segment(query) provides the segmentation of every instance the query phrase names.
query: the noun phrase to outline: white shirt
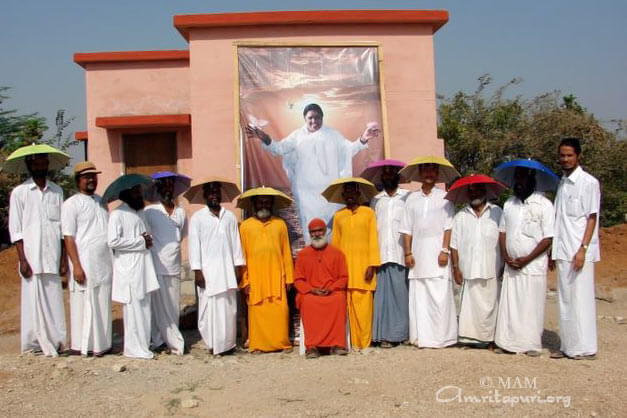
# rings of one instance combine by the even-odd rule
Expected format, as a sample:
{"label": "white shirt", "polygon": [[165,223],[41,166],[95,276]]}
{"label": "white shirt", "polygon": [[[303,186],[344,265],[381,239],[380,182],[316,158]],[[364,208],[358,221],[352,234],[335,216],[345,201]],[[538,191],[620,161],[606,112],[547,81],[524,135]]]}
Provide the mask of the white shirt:
{"label": "white shirt", "polygon": [[400,226],[405,210],[406,201],[409,195],[409,190],[398,188],[391,197],[385,190],[375,196],[371,203],[371,207],[374,209],[376,216],[381,265],[391,262],[404,266],[404,253],[403,249],[402,236],[399,230]]}
{"label": "white shirt", "polygon": [[144,218],[146,222],[146,226],[153,239],[153,245],[150,250],[152,254],[156,273],[160,275],[176,275],[180,274],[181,268],[181,253],[180,249],[181,241],[186,234],[186,214],[182,207],[176,206],[173,210],[171,215],[168,214],[164,206],[160,203],[155,203],[144,208]]}
{"label": "white shirt", "polygon": [[488,202],[479,216],[475,214],[474,210],[468,205],[458,212],[454,219],[450,247],[458,251],[459,267],[465,280],[480,279],[492,279],[500,276],[503,266],[503,262],[499,246],[499,225],[502,214],[501,208]]}
{"label": "white shirt", "polygon": [[142,234],[147,232],[143,218],[143,209],[138,212],[129,207],[125,202],[111,212],[108,227],[108,245],[113,251],[113,270],[112,301],[127,303],[137,300],[142,300],[146,294],[159,288],[151,254],[147,248]]}
{"label": "white shirt", "polygon": [[238,288],[234,267],[245,265],[236,216],[231,211],[221,208],[219,216],[215,216],[206,206],[193,214],[190,222],[189,245],[189,251],[190,269],[195,270],[201,270],[205,279],[205,295],[212,296],[222,293],[228,290]]}
{"label": "white shirt", "polygon": [[[499,227],[499,231],[506,234],[506,247],[510,258],[517,258],[529,255],[543,239],[553,237],[555,211],[552,204],[541,192],[533,192],[524,202],[514,195],[505,202]],[[548,267],[548,254],[546,250],[519,271],[524,274],[546,274]]]}
{"label": "white shirt", "polygon": [[557,190],[555,201],[555,210],[556,214],[555,231],[552,247],[552,259],[557,260],[571,261],[582,244],[588,217],[595,212],[597,221],[585,258],[588,262],[596,262],[600,260],[600,252],[598,235],[600,204],[600,186],[598,180],[578,166],[569,176],[563,176]]}
{"label": "white shirt", "polygon": [[69,280],[69,286],[71,291],[97,287],[103,284],[111,284],[112,276],[112,260],[111,251],[107,244],[107,235],[108,213],[102,202],[101,197],[97,195],[89,195],[78,193],[65,200],[62,207],[62,231],[64,236],[71,236],[75,241],[81,266],[85,272],[86,284],[82,285],[73,280]]}
{"label": "white shirt", "polygon": [[61,208],[63,201],[63,191],[59,186],[48,180],[42,191],[31,177],[23,183],[14,188],[10,196],[9,217],[9,232],[13,243],[22,240],[25,256],[31,268],[33,274],[58,274],[61,252]]}
{"label": "white shirt", "polygon": [[359,140],[353,141],[346,140],[336,129],[325,126],[314,132],[309,132],[304,125],[280,141],[273,141],[268,145],[263,147],[276,155],[281,156],[283,166],[291,185],[291,191],[295,199],[306,244],[310,243],[307,225],[314,218],[322,218],[328,224],[337,210],[342,209],[342,205],[328,202],[321,194],[330,183],[340,177],[347,177],[352,176],[352,157],[360,151],[367,148],[367,144],[362,144]]}
{"label": "white shirt", "polygon": [[409,270],[409,278],[430,278],[442,276],[448,267],[439,267],[438,258],[442,248],[444,232],[451,229],[454,213],[454,205],[443,197],[447,194],[435,186],[427,196],[422,190],[410,193],[406,201],[406,208],[399,232],[412,236],[412,251],[415,261],[415,266]]}

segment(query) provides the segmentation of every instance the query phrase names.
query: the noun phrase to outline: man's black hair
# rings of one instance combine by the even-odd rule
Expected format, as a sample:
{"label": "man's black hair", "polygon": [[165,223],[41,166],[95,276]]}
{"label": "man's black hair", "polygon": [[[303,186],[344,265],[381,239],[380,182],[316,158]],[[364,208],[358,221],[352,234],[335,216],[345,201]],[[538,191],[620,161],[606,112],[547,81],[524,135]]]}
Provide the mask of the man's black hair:
{"label": "man's black hair", "polygon": [[308,112],[311,111],[315,111],[319,113],[321,117],[323,117],[323,113],[322,109],[319,105],[315,103],[310,103],[312,104],[308,104],[304,109],[303,114],[304,118]]}
{"label": "man's black hair", "polygon": [[573,148],[578,157],[581,153],[582,149],[581,148],[580,139],[578,138],[572,137],[562,138],[558,147],[558,151],[562,146],[568,146]]}

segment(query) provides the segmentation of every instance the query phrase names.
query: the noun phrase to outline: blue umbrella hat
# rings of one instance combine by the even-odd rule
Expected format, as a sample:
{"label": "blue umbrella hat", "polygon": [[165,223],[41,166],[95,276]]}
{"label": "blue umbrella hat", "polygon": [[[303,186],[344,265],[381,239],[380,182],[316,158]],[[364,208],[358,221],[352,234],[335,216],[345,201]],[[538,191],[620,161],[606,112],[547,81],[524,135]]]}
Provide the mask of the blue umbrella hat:
{"label": "blue umbrella hat", "polygon": [[152,178],[139,174],[127,174],[119,177],[108,186],[105,191],[102,198],[105,203],[109,203],[115,200],[119,199],[119,193],[127,189],[130,189],[138,185],[145,187],[153,182]]}
{"label": "blue umbrella hat", "polygon": [[180,174],[168,171],[160,171],[152,174],[151,177],[154,181],[146,190],[144,194],[145,199],[152,202],[159,201],[160,197],[158,190],[160,182],[172,181],[174,186],[173,198],[175,198],[189,189],[191,184],[191,178]]}
{"label": "blue umbrella hat", "polygon": [[514,186],[514,174],[517,167],[522,167],[535,170],[536,185],[535,190],[541,192],[552,191],[556,189],[561,179],[547,167],[538,161],[530,159],[522,159],[520,160],[515,160],[504,163],[495,168],[493,175],[495,178],[511,188]]}

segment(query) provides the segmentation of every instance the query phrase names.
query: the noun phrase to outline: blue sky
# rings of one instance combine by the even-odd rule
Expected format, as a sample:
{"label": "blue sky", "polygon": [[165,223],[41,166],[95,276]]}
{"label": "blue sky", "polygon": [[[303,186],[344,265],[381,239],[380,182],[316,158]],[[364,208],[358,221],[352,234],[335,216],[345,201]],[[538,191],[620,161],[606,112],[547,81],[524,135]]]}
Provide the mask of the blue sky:
{"label": "blue sky", "polygon": [[555,89],[576,95],[580,103],[602,120],[627,119],[627,8],[627,1],[533,1],[520,2],[479,0],[475,1],[320,0],[316,2],[231,0],[218,2],[147,0],[106,1],[46,0],[2,0],[0,7],[0,86],[9,86],[11,99],[5,103],[5,108],[15,108],[21,113],[39,112],[53,126],[57,108],[66,109],[66,116],[76,117],[69,130],[85,130],[85,90],[83,69],[72,62],[72,53],[126,50],[186,49],[187,43],[172,26],[172,15],[183,14],[268,10],[343,9],[444,9],[450,12],[450,21],[435,34],[436,86],[438,93],[448,96],[459,90],[474,91],[480,74],[491,73],[496,86],[520,76],[524,82],[512,91],[528,98]]}

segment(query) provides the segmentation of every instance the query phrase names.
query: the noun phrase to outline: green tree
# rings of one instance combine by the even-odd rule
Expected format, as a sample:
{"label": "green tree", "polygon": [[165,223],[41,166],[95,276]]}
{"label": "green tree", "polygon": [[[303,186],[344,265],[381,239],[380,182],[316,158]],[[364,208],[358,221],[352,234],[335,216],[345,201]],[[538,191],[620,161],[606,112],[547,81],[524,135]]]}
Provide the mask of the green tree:
{"label": "green tree", "polygon": [[528,100],[519,97],[505,98],[506,91],[520,83],[520,79],[514,79],[489,94],[487,90],[492,81],[489,75],[479,77],[479,87],[472,93],[458,92],[451,98],[442,98],[438,109],[439,119],[439,136],[445,140],[447,157],[464,175],[476,172],[490,174],[499,163],[519,158],[533,158],[540,161],[559,174],[561,170],[557,160],[557,146],[561,138],[571,136],[582,138],[583,157],[582,165],[601,181],[602,200],[601,223],[606,226],[622,222],[627,211],[627,166],[624,162],[627,158],[627,143],[616,136],[623,124],[616,124],[620,128],[613,132],[607,129],[570,94],[562,96],[559,91],[548,92]]}

